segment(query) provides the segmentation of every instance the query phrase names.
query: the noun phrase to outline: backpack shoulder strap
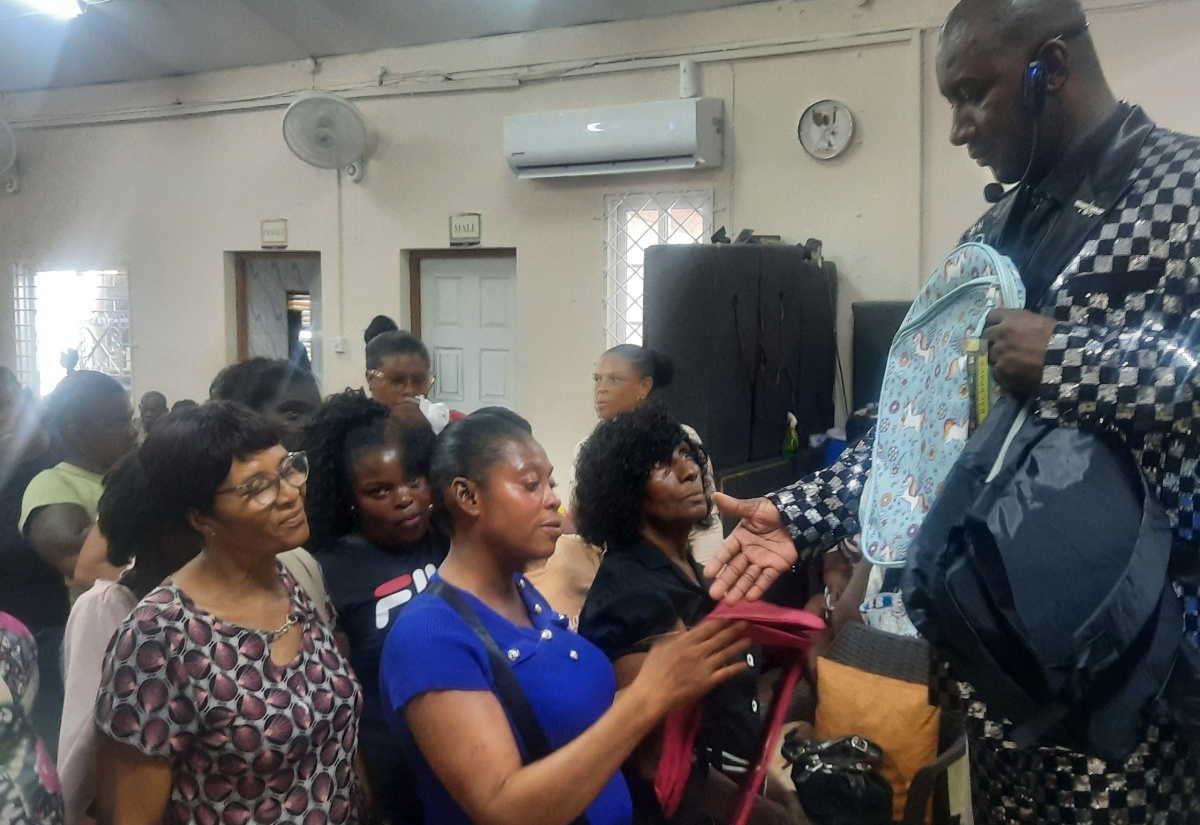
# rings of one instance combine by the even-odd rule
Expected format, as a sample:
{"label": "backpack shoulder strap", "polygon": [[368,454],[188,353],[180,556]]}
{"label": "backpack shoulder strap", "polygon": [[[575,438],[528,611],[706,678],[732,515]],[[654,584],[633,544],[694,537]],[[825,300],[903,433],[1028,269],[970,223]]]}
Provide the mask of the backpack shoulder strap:
{"label": "backpack shoulder strap", "polygon": [[[444,600],[468,625],[484,645],[492,671],[493,679],[499,699],[508,712],[527,750],[527,763],[536,761],[549,755],[553,750],[507,658],[501,651],[477,614],[457,590],[440,579],[436,579],[429,584],[428,591]],[[587,813],[582,813],[571,825],[588,825]]]}
{"label": "backpack shoulder strap", "polygon": [[[1100,603],[1091,618],[1074,635],[1076,677],[1090,680],[1115,663],[1142,634],[1143,629],[1158,608],[1160,596],[1165,588],[1171,589],[1169,571],[1173,544],[1171,528],[1165,510],[1152,491],[1144,475],[1138,470],[1136,474],[1140,484],[1143,500],[1143,515],[1140,533],[1132,549],[1124,574]],[[1121,450],[1124,445],[1119,443],[1112,449]]]}
{"label": "backpack shoulder strap", "polygon": [[328,608],[329,598],[319,564],[310,552],[300,547],[287,552],[281,553],[278,557],[293,579],[297,581],[312,601],[320,619],[328,624],[331,619]]}

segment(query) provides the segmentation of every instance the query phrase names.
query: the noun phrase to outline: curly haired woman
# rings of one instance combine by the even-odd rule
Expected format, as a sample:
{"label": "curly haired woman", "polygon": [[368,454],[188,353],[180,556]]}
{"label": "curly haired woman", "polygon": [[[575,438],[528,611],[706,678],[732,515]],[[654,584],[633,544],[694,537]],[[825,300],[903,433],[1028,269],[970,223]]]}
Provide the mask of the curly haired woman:
{"label": "curly haired woman", "polygon": [[[706,459],[702,448],[677,421],[657,405],[642,405],[602,422],[581,449],[576,468],[576,522],[583,540],[607,549],[580,616],[580,634],[600,648],[613,662],[619,689],[631,684],[642,670],[651,642],[678,629],[695,627],[716,605],[708,594],[708,585],[694,556],[691,535],[710,518],[712,488],[702,470]],[[740,781],[755,758],[762,727],[756,692],[762,656],[756,647],[745,657],[749,667],[705,696],[703,721],[696,739],[696,760],[681,808],[667,821],[652,786],[659,755],[659,734],[648,736],[624,767],[634,804],[634,822],[681,824],[728,820]],[[779,787],[756,799],[750,821],[759,825],[805,822],[795,796]]]}

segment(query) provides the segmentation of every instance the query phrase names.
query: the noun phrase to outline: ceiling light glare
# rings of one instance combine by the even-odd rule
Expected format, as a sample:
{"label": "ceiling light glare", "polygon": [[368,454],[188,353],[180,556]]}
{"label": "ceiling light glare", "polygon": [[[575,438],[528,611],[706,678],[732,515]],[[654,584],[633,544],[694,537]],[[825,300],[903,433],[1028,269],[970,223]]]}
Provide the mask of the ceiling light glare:
{"label": "ceiling light glare", "polygon": [[37,13],[45,14],[55,18],[65,20],[79,16],[82,12],[82,7],[78,0],[21,0],[25,5]]}

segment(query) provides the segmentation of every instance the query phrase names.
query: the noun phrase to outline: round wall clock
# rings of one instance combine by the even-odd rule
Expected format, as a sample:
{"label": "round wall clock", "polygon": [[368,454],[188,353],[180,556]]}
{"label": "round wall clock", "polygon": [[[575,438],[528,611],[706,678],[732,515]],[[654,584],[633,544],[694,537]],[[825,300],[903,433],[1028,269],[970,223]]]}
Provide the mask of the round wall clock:
{"label": "round wall clock", "polygon": [[816,102],[809,106],[800,118],[797,129],[798,138],[803,147],[812,157],[822,160],[832,159],[844,153],[851,143],[854,131],[854,122],[852,114],[846,105],[840,102],[826,99]]}

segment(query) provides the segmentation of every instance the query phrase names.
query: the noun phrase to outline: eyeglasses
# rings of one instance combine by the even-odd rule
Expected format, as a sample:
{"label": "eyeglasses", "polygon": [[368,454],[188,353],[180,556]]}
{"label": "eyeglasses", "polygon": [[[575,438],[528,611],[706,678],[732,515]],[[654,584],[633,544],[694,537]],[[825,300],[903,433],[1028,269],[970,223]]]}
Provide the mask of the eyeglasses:
{"label": "eyeglasses", "polygon": [[289,485],[298,490],[306,483],[309,473],[309,463],[305,451],[289,452],[279,466],[277,474],[261,473],[236,486],[217,490],[216,495],[234,493],[253,500],[263,506],[271,506],[278,500],[281,482],[286,481]]}
{"label": "eyeglasses", "polygon": [[400,389],[409,389],[418,394],[427,394],[435,382],[435,376],[429,373],[406,374],[402,373],[394,373],[388,374],[376,369],[368,370],[369,380],[380,380],[393,387]]}

